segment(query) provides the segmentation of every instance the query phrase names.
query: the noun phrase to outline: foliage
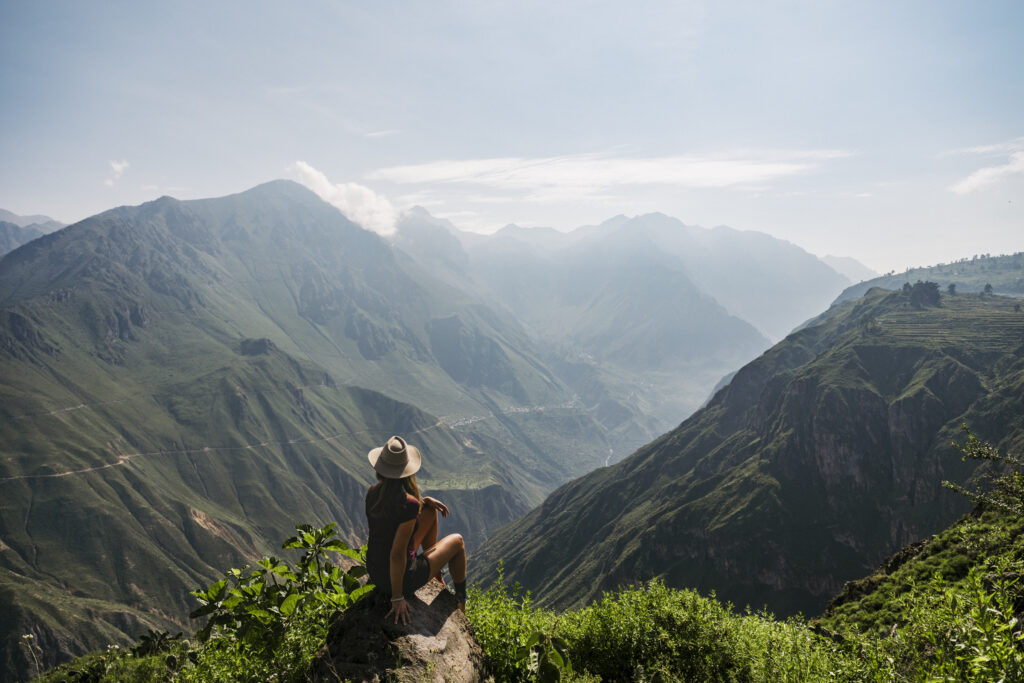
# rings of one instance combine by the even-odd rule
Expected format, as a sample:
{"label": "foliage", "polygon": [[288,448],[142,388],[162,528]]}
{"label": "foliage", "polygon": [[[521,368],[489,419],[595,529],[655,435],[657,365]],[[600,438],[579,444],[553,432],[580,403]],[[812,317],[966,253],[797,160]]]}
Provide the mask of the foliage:
{"label": "foliage", "polygon": [[518,651],[519,659],[527,661],[527,669],[534,679],[543,683],[549,683],[562,680],[572,675],[573,670],[565,641],[558,637],[538,630],[528,638],[526,642]]}
{"label": "foliage", "polygon": [[[755,681],[859,680],[863,670],[856,658],[840,652],[837,646],[817,635],[799,621],[779,622],[766,614],[738,615],[713,598],[703,598],[693,591],[668,589],[659,581],[606,594],[599,603],[560,615],[536,608],[518,586],[507,587],[500,580],[485,591],[474,587],[466,611],[492,664],[496,680],[509,681],[550,680],[663,681],[680,680]],[[542,674],[538,665],[542,651],[573,663],[554,677],[554,673]]]}
{"label": "foliage", "polygon": [[905,557],[892,560],[876,575],[848,586],[821,623],[841,632],[851,652],[857,651],[872,663],[873,680],[886,681],[949,680],[1024,681],[1024,631],[1020,624],[1024,595],[1024,521],[1019,458],[999,454],[991,445],[978,441],[964,425],[967,443],[957,445],[966,459],[981,460],[993,465],[1010,465],[1010,470],[995,468],[982,476],[986,484],[972,491],[944,482],[947,487],[962,492],[978,504],[973,513],[952,527],[913,548],[904,551]]}
{"label": "foliage", "polygon": [[504,582],[503,567],[499,564],[497,582],[488,590],[483,590],[478,586],[471,586],[466,606],[467,616],[474,627],[475,633],[490,662],[496,681],[523,681],[529,679],[527,662],[519,656],[519,648],[526,643],[532,633],[541,632],[551,632],[555,622],[554,613],[534,607],[529,593],[523,592],[517,584],[507,588]]}
{"label": "foliage", "polygon": [[[191,618],[210,617],[196,636],[203,643],[217,636],[212,652],[222,650],[244,662],[253,673],[277,671],[287,677],[289,669],[282,667],[295,665],[295,646],[299,645],[299,659],[306,653],[302,644],[308,638],[322,638],[331,615],[346,608],[372,589],[372,585],[361,585],[359,579],[366,575],[365,549],[355,550],[336,537],[335,523],[319,529],[307,524],[296,526],[299,534],[285,541],[283,549],[301,549],[305,552],[295,566],[275,557],[263,557],[256,566],[229,570],[224,577],[207,588],[191,592],[202,605],[191,614]],[[326,552],[335,552],[358,562],[346,571],[328,561]]]}
{"label": "foliage", "polygon": [[[126,650],[114,646],[58,667],[39,679],[48,683],[98,681],[226,681],[303,680],[309,663],[323,642],[332,618],[374,588],[370,584],[363,585],[365,548],[353,549],[339,539],[333,523],[321,528],[305,524],[295,527],[299,533],[285,541],[282,548],[304,551],[294,566],[275,557],[264,557],[255,565],[226,571],[224,578],[203,589],[192,592],[201,605],[192,614],[193,618],[209,617],[194,643],[177,635],[149,630],[134,647]],[[347,571],[330,561],[327,553],[337,553],[355,562]]]}
{"label": "foliage", "polygon": [[870,662],[871,681],[1024,681],[1024,632],[1014,609],[1014,602],[1023,596],[1019,580],[1021,567],[1002,559],[995,563],[973,567],[964,582],[955,585],[936,573],[928,583],[898,597],[896,607],[902,619],[887,634],[879,637],[857,637],[855,632],[848,633],[848,644]]}
{"label": "foliage", "polygon": [[956,443],[952,444],[962,452],[965,460],[976,460],[988,463],[992,466],[979,469],[980,485],[972,491],[954,483],[944,481],[942,485],[964,495],[977,505],[988,505],[1020,517],[1024,517],[1024,459],[1008,454],[1000,454],[997,449],[990,444],[978,440],[965,423],[960,427],[967,436],[967,442],[962,444]]}
{"label": "foliage", "polygon": [[181,639],[166,632],[150,631],[147,635],[152,640],[146,640],[146,636],[139,642],[159,642],[163,650],[151,652],[138,651],[138,646],[128,649],[112,646],[103,651],[92,653],[60,666],[35,679],[40,683],[99,683],[146,682],[172,680],[178,678],[187,667],[195,666],[199,653],[190,641]]}
{"label": "foliage", "polygon": [[930,306],[939,306],[940,300],[939,285],[935,282],[918,280],[912,287],[908,283],[904,285],[904,292],[908,293],[911,305],[916,309],[920,309]]}

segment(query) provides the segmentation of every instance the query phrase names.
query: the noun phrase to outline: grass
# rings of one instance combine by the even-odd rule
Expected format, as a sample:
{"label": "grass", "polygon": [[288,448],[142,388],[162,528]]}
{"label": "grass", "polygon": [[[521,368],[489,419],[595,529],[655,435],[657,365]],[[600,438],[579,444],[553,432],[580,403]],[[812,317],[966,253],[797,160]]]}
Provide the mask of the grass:
{"label": "grass", "polygon": [[529,593],[497,582],[488,590],[473,589],[467,613],[492,664],[497,681],[532,681],[518,649],[534,631],[548,632],[564,641],[575,674],[569,680],[634,681],[845,681],[861,680],[863,669],[858,660],[796,620],[781,622],[766,613],[736,614],[730,606],[690,590],[673,590],[656,581],[604,594],[601,600],[581,609],[560,613],[535,607]]}

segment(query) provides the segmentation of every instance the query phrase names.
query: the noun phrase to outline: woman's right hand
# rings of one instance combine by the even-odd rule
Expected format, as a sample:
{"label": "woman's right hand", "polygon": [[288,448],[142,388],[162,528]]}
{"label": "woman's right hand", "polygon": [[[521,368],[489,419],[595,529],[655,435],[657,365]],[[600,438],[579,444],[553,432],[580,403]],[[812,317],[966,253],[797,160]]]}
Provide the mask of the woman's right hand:
{"label": "woman's right hand", "polygon": [[400,600],[396,599],[392,601],[390,611],[385,615],[385,619],[392,614],[396,615],[394,623],[398,625],[400,618],[402,624],[405,625],[408,623],[410,607],[408,602],[403,596]]}

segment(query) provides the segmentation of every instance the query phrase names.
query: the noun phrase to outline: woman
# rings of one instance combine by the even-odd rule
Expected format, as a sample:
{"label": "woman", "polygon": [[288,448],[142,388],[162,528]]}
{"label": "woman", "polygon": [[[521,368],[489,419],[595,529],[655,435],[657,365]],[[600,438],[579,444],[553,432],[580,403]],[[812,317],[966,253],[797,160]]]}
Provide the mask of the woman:
{"label": "woman", "polygon": [[[378,482],[368,490],[365,507],[369,526],[367,566],[371,582],[391,599],[391,608],[384,618],[394,614],[396,623],[407,624],[410,607],[406,598],[434,577],[444,585],[440,570],[448,563],[460,609],[464,610],[466,595],[466,554],[462,535],[451,534],[438,541],[438,511],[445,518],[450,511],[438,500],[420,495],[415,476],[421,465],[420,451],[400,437],[392,436],[383,447],[371,449],[367,458],[376,471]],[[416,554],[421,546],[424,552]]]}

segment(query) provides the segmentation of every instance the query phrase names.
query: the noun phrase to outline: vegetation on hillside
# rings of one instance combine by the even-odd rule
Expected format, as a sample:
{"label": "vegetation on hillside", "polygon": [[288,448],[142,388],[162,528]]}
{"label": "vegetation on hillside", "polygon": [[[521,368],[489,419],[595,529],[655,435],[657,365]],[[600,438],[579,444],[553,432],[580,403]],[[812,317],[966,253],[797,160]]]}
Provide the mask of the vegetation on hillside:
{"label": "vegetation on hillside", "polygon": [[982,460],[989,465],[979,473],[979,485],[973,489],[947,484],[977,502],[971,514],[939,534],[904,549],[868,577],[847,584],[817,623],[853,643],[869,643],[873,657],[889,666],[895,680],[1024,680],[1024,471],[1024,462],[1016,455],[1002,453],[978,439],[964,426],[967,441],[956,445],[967,459]]}
{"label": "vegetation on hillside", "polygon": [[[32,242],[0,258],[0,661],[0,680],[28,671],[20,636],[31,632],[46,654],[45,667],[112,642],[126,647],[140,631],[177,631],[188,625],[187,589],[274,550],[293,520],[334,521],[350,543],[365,530],[361,499],[372,478],[364,453],[391,434],[411,435],[429,457],[421,483],[443,495],[454,511],[450,521],[471,545],[535,505],[554,484],[593,468],[619,447],[536,354],[524,329],[506,312],[489,307],[468,284],[457,292],[411,264],[378,236],[361,229],[300,185],[278,181],[232,197],[184,202],[166,198],[140,206],[118,208]],[[634,446],[651,438],[647,430],[628,437]]]}
{"label": "vegetation on hillside", "polygon": [[[560,613],[535,606],[530,593],[499,578],[490,588],[472,588],[467,612],[498,681],[791,681],[1024,681],[1024,583],[1024,517],[1019,513],[1024,498],[1019,459],[1003,455],[968,434],[968,443],[959,445],[967,458],[982,458],[1004,468],[988,477],[989,485],[972,493],[985,497],[980,508],[950,529],[895,556],[874,575],[847,585],[823,617],[808,623],[797,617],[779,621],[767,612],[735,611],[732,605],[690,590],[672,590],[657,580],[605,593],[601,599],[583,608]],[[151,680],[207,681],[307,680],[308,665],[323,642],[331,617],[370,589],[357,581],[365,572],[358,563],[345,572],[327,562],[326,551],[336,551],[354,560],[362,555],[334,539],[333,525],[320,530],[304,525],[284,546],[305,551],[296,566],[267,557],[254,570],[230,570],[222,581],[193,593],[202,605],[193,615],[210,617],[194,644],[170,634],[149,632],[130,650],[113,649],[83,657],[38,679],[45,682]]]}
{"label": "vegetation on hillside", "polygon": [[967,293],[995,293],[1016,296],[1024,295],[1024,251],[1006,255],[979,254],[945,264],[907,269],[901,273],[893,272],[850,286],[839,295],[837,301],[858,298],[874,287],[893,290],[900,289],[904,284],[919,281],[933,281],[943,290],[954,296]]}
{"label": "vegetation on hillside", "polygon": [[[320,529],[304,523],[296,527],[298,534],[285,541],[282,548],[299,550],[303,554],[294,564],[272,556],[262,558],[256,565],[229,569],[219,581],[191,592],[200,605],[190,616],[205,622],[195,635],[195,641],[165,632],[148,631],[134,647],[124,649],[113,646],[56,668],[36,680],[52,683],[98,681],[183,681],[199,683],[210,681],[303,681],[315,653],[321,647],[334,616],[374,589],[359,579],[366,576],[364,547],[354,550],[338,538],[334,523]],[[39,665],[35,642],[26,636],[23,645]],[[341,557],[348,568],[343,570],[334,554]]]}
{"label": "vegetation on hillside", "polygon": [[[662,578],[666,585],[712,591],[737,604],[767,605],[775,614],[819,614],[846,581],[861,577],[903,546],[946,527],[970,509],[968,502],[940,487],[941,480],[965,481],[975,464],[961,462],[950,443],[965,419],[1005,450],[1024,446],[1024,356],[1020,354],[1024,314],[1014,310],[1017,300],[1001,296],[945,295],[923,282],[904,291],[873,290],[859,300],[840,303],[741,369],[705,406],[678,427],[613,466],[597,470],[558,489],[538,508],[488,537],[475,556],[482,577],[490,581],[500,558],[508,578],[532,591],[542,606],[562,609],[583,606],[605,592],[641,579]],[[749,538],[761,539],[752,549]]]}

